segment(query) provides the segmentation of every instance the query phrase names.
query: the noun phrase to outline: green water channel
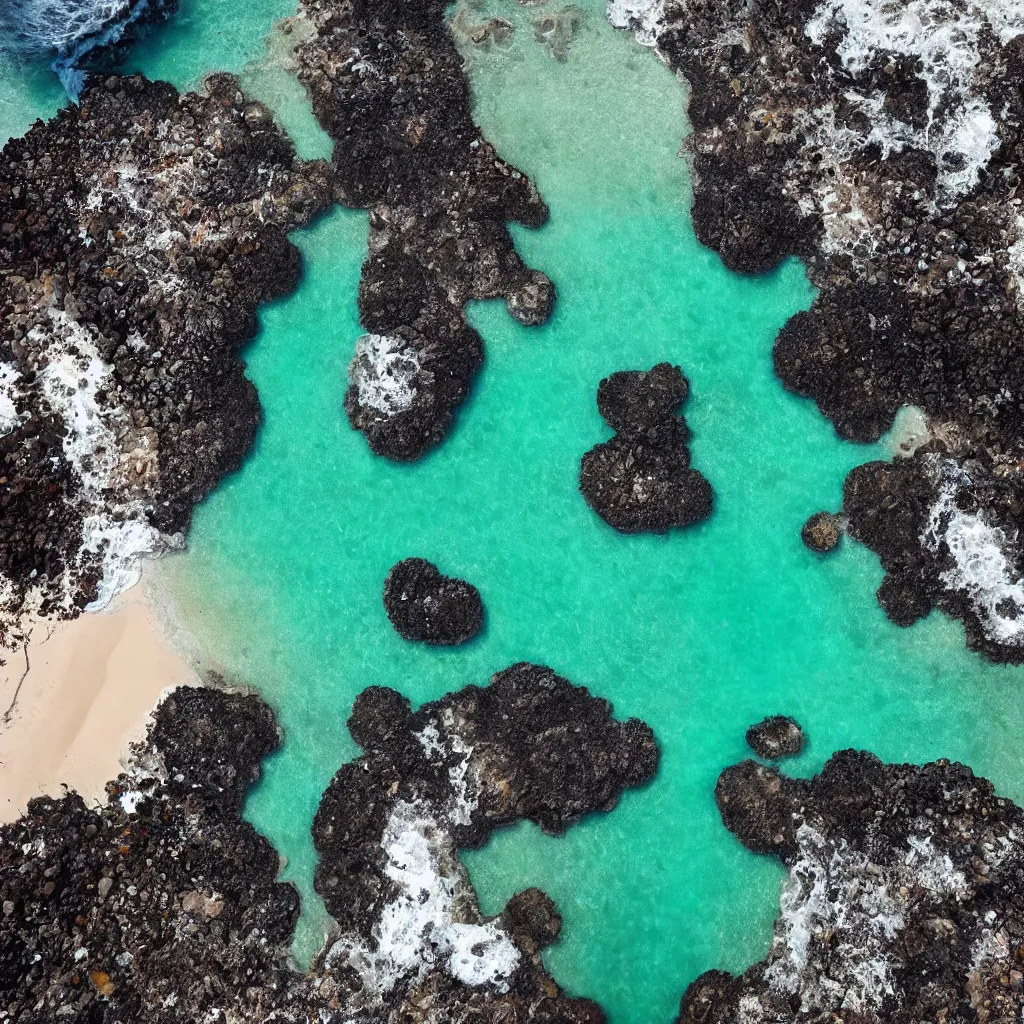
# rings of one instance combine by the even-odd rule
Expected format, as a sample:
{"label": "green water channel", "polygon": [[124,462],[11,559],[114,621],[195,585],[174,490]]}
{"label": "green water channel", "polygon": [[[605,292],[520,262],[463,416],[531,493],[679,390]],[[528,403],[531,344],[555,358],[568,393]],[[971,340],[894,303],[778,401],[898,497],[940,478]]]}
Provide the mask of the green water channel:
{"label": "green water channel", "polygon": [[[394,686],[419,704],[522,659],[545,663],[653,725],[664,755],[654,783],[554,840],[528,824],[507,830],[465,858],[486,911],[495,913],[516,890],[537,884],[555,898],[566,923],[546,959],[566,990],[599,1000],[614,1024],[669,1021],[688,982],[710,966],[739,970],[765,953],[777,904],[780,869],[744,850],[722,826],[711,795],[719,771],[747,754],[743,731],[766,713],[793,713],[810,734],[809,749],[791,770],[810,773],[839,747],[867,747],[887,760],[961,759],[994,780],[1004,794],[1024,800],[1018,741],[1024,721],[1020,670],[994,667],[964,649],[962,627],[935,613],[908,631],[888,624],[873,598],[882,573],[873,554],[847,541],[831,558],[815,557],[799,541],[799,527],[811,512],[839,505],[842,480],[851,467],[886,451],[840,442],[813,405],[786,393],[771,372],[771,344],[786,318],[811,302],[812,291],[797,262],[754,280],[733,275],[695,241],[689,221],[686,165],[676,154],[685,131],[683,88],[653,54],[607,25],[597,0],[586,0],[584,23],[563,64],[532,39],[533,8],[487,0],[517,28],[511,48],[469,54],[477,118],[501,152],[534,178],[552,210],[551,222],[539,231],[515,230],[523,256],[556,280],[560,297],[554,319],[540,330],[520,327],[497,302],[474,306],[470,316],[486,341],[487,363],[446,444],[413,466],[374,458],[341,411],[347,365],[359,328],[355,299],[366,234],[365,214],[339,210],[293,237],[305,256],[305,277],[297,293],[264,309],[261,333],[246,355],[267,416],[254,454],[196,513],[188,554],[162,563],[159,583],[204,664],[262,692],[277,710],[286,740],[248,801],[247,814],[289,860],[283,876],[299,884],[305,904],[296,953],[305,958],[318,945],[327,921],[310,889],[314,859],[308,830],[320,793],[339,764],[357,752],[344,725],[354,696],[370,683]],[[679,362],[689,377],[693,461],[716,488],[716,510],[708,523],[666,536],[619,536],[589,510],[576,490],[579,457],[609,435],[593,400],[601,376],[663,360]],[[310,156],[325,142],[278,62],[265,60],[262,38],[289,0],[186,6],[185,17],[133,57],[140,69],[189,86],[205,69],[223,65],[259,78]],[[380,601],[381,582],[395,560],[420,555],[479,586],[489,614],[485,633],[463,648],[437,651],[405,643],[390,629]]]}

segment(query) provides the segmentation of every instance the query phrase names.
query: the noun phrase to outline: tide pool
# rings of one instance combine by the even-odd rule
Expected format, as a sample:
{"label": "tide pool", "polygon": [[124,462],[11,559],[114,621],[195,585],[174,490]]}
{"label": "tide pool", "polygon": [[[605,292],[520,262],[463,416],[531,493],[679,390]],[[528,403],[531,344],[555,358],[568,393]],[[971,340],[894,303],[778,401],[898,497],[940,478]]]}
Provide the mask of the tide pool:
{"label": "tide pool", "polygon": [[[300,886],[305,908],[295,951],[303,959],[316,950],[328,921],[311,890],[314,857],[308,829],[321,792],[338,765],[358,752],[344,725],[355,694],[370,684],[392,685],[420,704],[521,660],[541,662],[614,702],[619,717],[640,716],[653,726],[663,752],[657,780],[554,840],[530,825],[507,830],[465,858],[486,911],[494,913],[518,889],[538,885],[556,900],[566,925],[547,962],[567,991],[599,1000],[614,1024],[669,1021],[688,982],[708,967],[740,970],[767,950],[782,870],[743,849],[721,825],[712,792],[720,769],[746,756],[743,731],[767,713],[793,714],[811,739],[792,771],[811,773],[836,749],[860,746],[888,760],[963,759],[1014,799],[1023,800],[1021,670],[990,665],[965,650],[961,626],[935,613],[908,631],[889,624],[873,598],[882,573],[873,554],[847,541],[827,559],[812,555],[799,541],[800,526],[814,510],[838,507],[845,473],[885,450],[840,442],[813,405],[786,393],[771,371],[771,345],[780,326],[813,298],[799,263],[753,280],[731,274],[692,235],[686,165],[676,154],[686,130],[683,88],[654,55],[608,25],[597,0],[584,2],[584,22],[563,64],[532,39],[533,8],[490,0],[470,20],[499,13],[517,26],[511,48],[468,52],[478,120],[501,153],[533,177],[552,210],[546,228],[514,231],[525,258],[554,279],[560,296],[552,322],[540,329],[522,328],[496,303],[478,304],[470,315],[486,341],[486,365],[447,442],[415,465],[397,465],[374,457],[342,413],[346,369],[359,328],[355,299],[367,228],[365,213],[339,210],[293,237],[304,255],[305,277],[297,293],[264,309],[261,334],[246,354],[267,417],[251,459],[197,510],[187,552],[158,566],[159,581],[207,668],[260,691],[276,709],[286,740],[248,801],[247,814],[289,860],[283,875]],[[693,461],[715,488],[716,506],[710,521],[666,536],[619,536],[589,510],[576,489],[580,456],[611,433],[598,415],[594,393],[603,375],[664,360],[681,363],[689,379]],[[265,37],[290,0],[211,4],[188,0],[178,21],[134,52],[126,65],[186,87],[217,66],[261,79],[308,156],[324,153],[324,140]],[[391,564],[415,554],[479,586],[488,612],[483,635],[456,650],[431,650],[401,641],[386,619],[379,595]]]}

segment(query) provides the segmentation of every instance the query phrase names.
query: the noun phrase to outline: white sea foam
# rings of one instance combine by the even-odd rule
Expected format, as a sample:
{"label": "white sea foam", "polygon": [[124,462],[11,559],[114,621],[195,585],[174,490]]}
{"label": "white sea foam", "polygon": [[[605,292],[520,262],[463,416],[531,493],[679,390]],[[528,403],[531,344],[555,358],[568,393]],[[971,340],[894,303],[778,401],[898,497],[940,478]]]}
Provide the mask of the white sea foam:
{"label": "white sea foam", "polygon": [[[800,993],[803,1012],[843,1008],[863,1013],[875,1011],[893,990],[891,978],[892,962],[889,947],[904,924],[903,909],[884,878],[867,873],[868,859],[842,842],[837,845],[827,841],[820,831],[804,822],[796,832],[800,855],[793,865],[781,892],[779,921],[765,977],[773,987],[788,993]],[[831,935],[836,957],[830,960],[831,972],[824,973],[813,948],[825,933]]]}
{"label": "white sea foam", "polygon": [[976,73],[981,57],[979,45],[984,29],[989,26],[1004,43],[1024,30],[1024,7],[998,2],[968,2],[965,10],[951,0],[914,0],[898,4],[885,0],[823,0],[805,27],[806,35],[819,45],[832,30],[843,30],[836,51],[845,69],[855,76],[865,72],[878,56],[893,53],[917,60],[928,93],[927,124],[918,129],[884,111],[879,95],[852,88],[845,97],[863,108],[872,126],[863,144],[878,143],[884,154],[911,146],[934,153],[938,170],[935,200],[942,206],[952,205],[974,186],[999,143],[995,120],[985,100],[977,93]]}
{"label": "white sea foam", "polygon": [[357,387],[359,404],[379,410],[390,417],[411,407],[417,394],[417,386],[421,376],[421,364],[417,351],[401,338],[389,335],[367,334],[357,340],[355,354],[349,369],[349,381]]}
{"label": "white sea foam", "polygon": [[663,27],[665,0],[607,0],[606,15],[608,20],[613,27],[633,31],[638,42],[645,46],[652,47],[656,45],[658,35]]}
{"label": "white sea foam", "polygon": [[19,393],[18,382],[21,378],[21,374],[12,363],[0,362],[0,436],[10,433],[18,424],[21,418],[16,407],[16,401]]}
{"label": "white sea foam", "polygon": [[122,454],[113,426],[123,414],[104,405],[99,396],[114,389],[113,371],[101,358],[91,331],[62,310],[52,308],[47,311],[47,324],[35,327],[29,335],[33,343],[43,348],[48,362],[39,375],[42,395],[65,424],[64,453],[82,483],[77,500],[84,513],[82,543],[79,558],[94,556],[100,559],[101,574],[96,597],[86,608],[91,612],[105,607],[115,595],[139,582],[142,558],[184,545],[181,535],[165,536],[148,522],[140,499],[117,495],[123,488],[126,465],[144,455],[147,460],[153,456],[138,449]]}
{"label": "white sea foam", "polygon": [[938,495],[930,510],[928,522],[921,537],[922,544],[930,551],[938,552],[945,543],[954,565],[942,573],[941,578],[945,586],[968,597],[988,637],[999,643],[1015,646],[1024,645],[1024,581],[1015,566],[1016,536],[1010,537],[998,526],[991,524],[982,513],[964,512],[956,506],[956,498],[960,488],[970,480],[953,460],[943,460],[940,467],[941,481]]}
{"label": "white sea foam", "polygon": [[504,993],[522,955],[506,932],[494,921],[465,920],[475,916],[470,885],[451,836],[451,825],[467,824],[477,805],[478,794],[470,762],[473,748],[444,722],[430,721],[417,736],[427,756],[435,762],[449,761],[450,794],[440,814],[425,801],[395,801],[380,843],[387,859],[385,874],[398,885],[398,896],[385,906],[373,931],[374,949],[353,935],[337,939],[327,956],[328,967],[345,961],[359,972],[370,1004],[401,982],[417,982],[432,970],[443,969],[460,982],[472,986],[490,985]]}

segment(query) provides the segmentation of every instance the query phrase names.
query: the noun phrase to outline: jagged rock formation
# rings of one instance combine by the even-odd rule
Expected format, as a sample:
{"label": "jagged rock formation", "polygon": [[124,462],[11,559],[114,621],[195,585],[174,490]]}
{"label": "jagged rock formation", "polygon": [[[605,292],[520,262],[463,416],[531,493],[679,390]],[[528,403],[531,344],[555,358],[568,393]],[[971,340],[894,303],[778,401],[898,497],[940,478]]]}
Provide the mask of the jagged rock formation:
{"label": "jagged rock formation", "polygon": [[843,533],[841,518],[827,511],[821,511],[812,515],[801,529],[801,539],[806,546],[817,553],[827,553],[835,550],[841,539]]}
{"label": "jagged rock formation", "polygon": [[492,829],[526,818],[557,835],[588,811],[611,808],[624,788],[648,781],[656,770],[658,754],[651,730],[639,720],[613,721],[610,705],[541,667],[521,663],[497,674],[486,688],[471,686],[411,713],[408,701],[393,690],[371,687],[363,692],[354,706],[349,728],[366,753],[358,760],[342,767],[325,792],[312,829],[320,860],[314,884],[344,933],[325,953],[324,964],[348,987],[357,1006],[377,1014],[398,992],[415,1005],[428,996],[444,1001],[453,1020],[472,1017],[486,999],[489,1019],[498,1019],[551,988],[534,1011],[541,1019],[598,1020],[593,1004],[576,1005],[558,994],[544,974],[539,959],[514,942],[515,922],[533,918],[531,945],[545,945],[548,912],[537,902],[534,912],[517,903],[496,920],[483,920],[456,850],[483,845]]}
{"label": "jagged rock formation", "polygon": [[772,946],[766,958],[736,978],[722,971],[710,971],[691,984],[682,1000],[678,1024],[777,1024],[831,1020],[862,1024],[907,1024],[925,1020],[988,1023],[1017,1021],[1024,1005],[1021,966],[1024,942],[1024,812],[964,766],[941,761],[926,765],[887,765],[865,752],[838,752],[815,779],[791,779],[748,760],[724,771],[715,790],[724,823],[750,850],[779,857],[787,869]]}
{"label": "jagged rock formation", "polygon": [[1000,524],[1015,524],[1020,516],[1022,496],[1017,479],[999,472],[982,448],[977,457],[961,462],[949,456],[945,446],[932,441],[910,459],[865,464],[852,471],[844,484],[844,506],[849,516],[851,534],[880,554],[886,574],[877,596],[892,621],[907,626],[928,613],[933,605],[965,622],[968,645],[994,659],[1017,662],[1024,661],[1024,588],[1017,568],[1022,562],[1016,530]]}
{"label": "jagged rock formation", "polygon": [[801,726],[792,717],[775,715],[768,717],[748,729],[745,735],[746,742],[758,757],[768,760],[775,760],[799,755],[803,751],[804,735]]}
{"label": "jagged rock formation", "polygon": [[610,525],[624,533],[662,532],[672,527],[683,527],[706,518],[711,514],[713,495],[710,485],[700,472],[690,468],[689,431],[683,417],[674,413],[688,396],[689,384],[679,367],[664,362],[647,371],[620,371],[600,381],[597,398],[600,413],[617,434],[612,439],[589,450],[581,460],[580,489],[589,505]]}
{"label": "jagged rock formation", "polygon": [[408,702],[393,690],[371,687],[358,697],[349,726],[366,754],[340,770],[324,795],[313,830],[320,859],[315,882],[340,927],[306,975],[288,968],[287,955],[299,909],[294,888],[275,881],[279,860],[269,843],[240,818],[245,792],[279,739],[271,712],[258,698],[210,689],[180,688],[163,701],[129,771],[108,786],[108,804],[89,810],[76,794],[34,800],[24,818],[0,829],[0,1021],[75,1020],[133,1024],[193,1024],[197,1021],[293,1022],[469,1022],[514,1019],[527,1024],[600,1024],[604,1016],[591,1001],[565,998],[543,967],[539,952],[557,936],[561,922],[550,900],[535,889],[519,893],[494,919],[483,918],[457,849],[483,843],[493,828],[526,817],[557,833],[589,811],[611,808],[624,788],[650,779],[659,756],[649,727],[638,721],[615,722],[609,704],[539,666],[518,665],[498,674],[487,688],[471,686],[411,713]]}
{"label": "jagged rock formation", "polygon": [[[538,227],[547,220],[548,210],[528,178],[499,158],[472,120],[469,91],[440,0],[411,5],[393,0],[371,4],[363,0],[303,0],[300,13],[314,25],[314,36],[296,50],[299,76],[310,91],[315,115],[335,143],[333,164],[341,202],[370,210],[369,254],[363,268],[358,307],[367,334],[359,339],[350,369],[345,407],[352,425],[365,434],[372,451],[394,459],[416,459],[445,436],[456,408],[465,398],[483,358],[482,340],[464,319],[463,306],[470,299],[504,297],[510,313],[524,325],[537,325],[548,319],[555,289],[545,275],[526,267],[514,249],[507,221]],[[500,25],[487,30],[500,35]]]}
{"label": "jagged rock formation", "polygon": [[323,210],[332,202],[326,166],[297,162],[292,145],[264,106],[244,99],[231,75],[209,78],[205,93],[179,96],[171,85],[115,76],[84,93],[81,103],[7,144],[0,159],[0,570],[0,641],[13,643],[23,613],[71,616],[131,583],[140,555],[181,544],[194,504],[242,462],[260,421],[260,405],[237,352],[255,333],[258,302],[287,293],[299,280],[299,255],[285,235]]}
{"label": "jagged rock formation", "polygon": [[479,591],[466,581],[442,575],[432,563],[420,558],[409,558],[397,563],[390,571],[384,583],[383,601],[388,617],[395,629],[404,639],[438,645],[458,645],[474,637],[482,627],[484,611]]}
{"label": "jagged rock formation", "polygon": [[[774,354],[776,371],[787,387],[814,400],[844,438],[871,442],[888,429],[901,405],[922,408],[958,492],[977,497],[996,491],[1014,497],[1000,506],[976,505],[977,547],[968,553],[974,565],[989,564],[965,589],[956,573],[904,573],[898,588],[913,608],[940,601],[946,611],[973,606],[984,633],[986,653],[1001,660],[1024,661],[1024,630],[990,622],[985,606],[1000,604],[1002,591],[1018,587],[1024,566],[1016,549],[1024,487],[1024,397],[1017,368],[1024,353],[1024,219],[1020,191],[1024,65],[1024,8],[969,0],[833,0],[751,5],[703,0],[610,0],[612,23],[631,28],[691,83],[689,115],[695,131],[687,143],[694,169],[693,217],[697,235],[733,269],[758,273],[792,254],[802,257],[819,292],[810,310],[794,316],[778,336]],[[930,538],[920,534],[916,561],[931,564]],[[850,514],[853,536],[882,535],[855,521],[862,507]],[[903,516],[910,493],[877,515]],[[934,459],[924,461],[911,476],[935,476]],[[883,562],[895,557],[882,543]]]}
{"label": "jagged rock formation", "polygon": [[256,698],[203,689],[177,689],[157,708],[146,744],[139,747],[133,769],[108,786],[109,800],[103,808],[89,809],[77,794],[34,799],[22,819],[0,829],[0,949],[3,957],[0,1020],[23,1021],[193,1022],[200,1020],[261,1020],[272,1006],[286,1001],[300,979],[286,966],[289,944],[299,912],[298,895],[292,886],[275,882],[280,860],[268,841],[240,818],[246,790],[259,774],[260,760],[279,745],[272,712]]}

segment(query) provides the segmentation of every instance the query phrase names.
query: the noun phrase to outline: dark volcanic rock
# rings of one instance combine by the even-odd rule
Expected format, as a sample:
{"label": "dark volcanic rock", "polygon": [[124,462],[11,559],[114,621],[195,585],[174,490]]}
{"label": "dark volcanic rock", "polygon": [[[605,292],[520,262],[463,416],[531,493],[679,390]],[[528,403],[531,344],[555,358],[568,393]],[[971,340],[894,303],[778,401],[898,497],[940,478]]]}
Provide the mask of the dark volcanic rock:
{"label": "dark volcanic rock", "polygon": [[469,687],[416,711],[395,691],[371,687],[357,698],[350,725],[366,754],[340,770],[324,795],[313,831],[320,860],[315,881],[340,927],[306,975],[287,966],[299,903],[293,886],[276,882],[280,859],[268,842],[240,817],[245,793],[279,739],[272,715],[259,698],[206,689],[178,688],[163,701],[127,772],[108,785],[108,804],[89,810],[77,794],[33,800],[21,820],[0,828],[0,1021],[107,1021],[111,1024],[194,1024],[198,1021],[243,1021],[262,1024],[377,1022],[381,1024],[472,1024],[484,1020],[545,1024],[600,1024],[604,1017],[595,1003],[565,997],[543,967],[539,953],[557,937],[562,923],[551,900],[535,889],[516,894],[497,918],[484,918],[457,849],[482,843],[494,827],[526,817],[557,833],[588,812],[612,807],[624,788],[650,779],[659,759],[651,731],[640,721],[614,722],[609,704],[538,666],[517,665],[499,674],[488,688]]}
{"label": "dark volcanic rock", "polygon": [[802,528],[801,533],[801,538],[804,544],[813,551],[820,553],[827,553],[833,551],[838,545],[842,536],[842,523],[840,517],[826,511],[820,511],[809,518]]}
{"label": "dark volcanic rock", "polygon": [[368,333],[358,340],[344,405],[352,425],[364,433],[373,451],[394,459],[416,459],[445,436],[456,408],[465,398],[483,358],[482,340],[466,321],[462,309],[467,300],[503,297],[511,314],[526,326],[546,321],[554,300],[554,287],[545,275],[522,264],[507,228],[508,220],[536,228],[547,220],[548,210],[528,178],[499,158],[472,120],[469,88],[439,0],[411,4],[392,0],[303,0],[300,13],[313,27],[313,36],[295,51],[300,76],[310,91],[316,116],[335,143],[333,163],[340,201],[370,210],[369,254],[363,268],[359,299],[360,318]]}
{"label": "dark volcanic rock", "polygon": [[[917,405],[924,413],[961,494],[1012,494],[1012,500],[977,505],[973,533],[991,539],[974,563],[989,568],[968,581],[960,570],[928,575],[913,567],[885,584],[886,607],[904,622],[937,602],[947,611],[964,607],[970,642],[998,660],[1024,660],[1024,616],[1019,629],[990,611],[1008,598],[1016,609],[1024,564],[1016,547],[1024,506],[1024,394],[1019,367],[1024,354],[1024,229],[1020,191],[1024,138],[1024,19],[1016,7],[1010,17],[974,0],[934,0],[922,21],[917,2],[868,0],[856,8],[845,0],[806,0],[785,4],[720,3],[716,0],[613,5],[613,22],[631,28],[689,81],[694,230],[732,269],[760,273],[791,254],[803,258],[817,294],[811,308],[794,316],[779,333],[774,350],[775,370],[787,388],[814,399],[842,437],[867,443],[889,429],[900,406]],[[917,492],[893,498],[876,513],[903,519]],[[927,537],[919,535],[915,562],[933,563]],[[894,551],[875,548],[889,562]]]}
{"label": "dark volcanic rock", "polygon": [[682,1001],[678,1024],[776,1024],[833,1020],[861,1024],[915,1024],[920,1021],[1007,1022],[1018,1019],[1024,1002],[1019,965],[1024,954],[1024,812],[964,766],[941,760],[927,765],[886,765],[869,753],[846,751],[836,754],[813,780],[791,779],[748,760],[723,772],[715,792],[724,823],[751,851],[777,855],[788,870],[772,945],[766,958],[736,978],[722,971],[710,971],[691,984]]}
{"label": "dark volcanic rock", "polygon": [[245,98],[230,75],[209,78],[204,94],[179,95],[170,85],[114,76],[83,94],[80,107],[70,107],[5,146],[0,162],[0,307],[0,571],[9,588],[0,619],[0,640],[16,643],[22,609],[69,617],[93,600],[105,601],[142,553],[180,545],[194,507],[224,475],[240,467],[260,421],[260,405],[238,353],[255,332],[257,305],[296,287],[300,256],[285,232],[308,222],[332,202],[326,164],[303,164],[266,108]]}
{"label": "dark volcanic rock", "polygon": [[689,385],[680,368],[664,362],[647,371],[621,371],[600,381],[597,399],[602,416],[617,433],[611,440],[593,447],[581,460],[580,489],[589,505],[609,524],[624,533],[657,532],[692,524],[710,516],[714,496],[710,485],[700,472],[690,468],[689,431],[682,416],[675,415],[675,410],[688,396]]}
{"label": "dark volcanic rock", "polygon": [[[351,1005],[390,1022],[400,997],[415,1007],[431,992],[442,1020],[501,1019],[595,1021],[603,1019],[594,1004],[564,998],[546,975],[536,952],[557,934],[559,923],[550,901],[538,894],[521,894],[492,922],[482,918],[457,849],[482,846],[493,829],[526,818],[557,835],[590,811],[611,809],[624,789],[648,781],[657,769],[658,753],[651,730],[640,721],[615,722],[610,705],[542,667],[520,663],[496,675],[487,687],[470,686],[411,712],[407,701],[391,690],[371,687],[356,700],[349,725],[365,748],[363,757],[342,767],[326,790],[312,829],[319,859],[314,885],[344,932],[322,957],[336,979],[353,977]],[[383,1011],[379,977],[400,978]]]}
{"label": "dark volcanic rock", "polygon": [[804,734],[799,724],[789,716],[770,716],[748,729],[745,735],[746,742],[758,756],[767,760],[773,760],[800,755],[804,745]]}
{"label": "dark volcanic rock", "polygon": [[420,558],[409,558],[397,563],[390,571],[384,583],[383,600],[388,617],[396,630],[404,639],[438,645],[458,645],[474,637],[482,627],[484,610],[479,591],[466,581],[442,575],[432,563]]}
{"label": "dark volcanic rock", "polygon": [[279,745],[271,711],[256,698],[203,689],[176,689],[157,709],[147,744],[137,749],[135,767],[108,785],[109,802],[90,810],[77,794],[34,799],[19,822],[0,827],[0,948],[8,950],[0,1019],[19,1021],[193,1022],[202,1019],[259,1019],[268,992],[282,1001],[300,980],[286,965],[290,942],[299,911],[298,893],[289,885],[275,882],[280,860],[268,841],[240,818],[245,792],[259,774],[260,760]]}
{"label": "dark volcanic rock", "polygon": [[942,443],[932,443],[917,451],[912,458],[864,464],[851,472],[844,485],[844,503],[851,535],[879,553],[887,574],[878,592],[879,602],[892,620],[905,627],[928,613],[933,605],[964,621],[968,645],[997,661],[1024,662],[1024,591],[1015,567],[1022,563],[1017,535],[998,525],[1016,521],[1024,496],[1015,477],[1000,473],[986,457],[961,462],[948,456]]}

